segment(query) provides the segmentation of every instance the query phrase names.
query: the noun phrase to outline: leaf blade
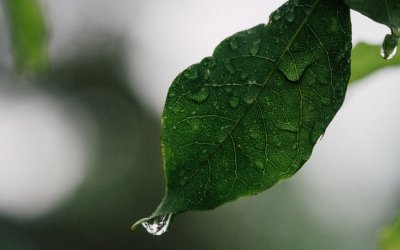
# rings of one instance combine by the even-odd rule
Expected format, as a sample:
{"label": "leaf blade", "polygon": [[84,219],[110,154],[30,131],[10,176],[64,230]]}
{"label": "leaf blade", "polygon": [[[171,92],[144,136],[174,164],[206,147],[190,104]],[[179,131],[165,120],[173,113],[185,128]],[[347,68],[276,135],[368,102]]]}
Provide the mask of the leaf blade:
{"label": "leaf blade", "polygon": [[11,36],[14,57],[16,69],[21,72],[36,73],[40,73],[47,69],[49,62],[48,63],[47,40],[47,29],[44,16],[40,4],[35,0],[6,0],[4,2],[7,12]]}
{"label": "leaf blade", "polygon": [[399,30],[400,26],[400,2],[396,0],[345,0],[346,3],[353,9],[379,23],[385,24],[396,32],[398,37],[400,36]]}
{"label": "leaf blade", "polygon": [[[272,186],[277,182],[294,174],[310,156],[314,145],[342,104],[349,75],[349,60],[351,45],[349,11],[347,7],[339,1],[316,0],[290,1],[271,15],[271,21],[266,25],[262,24],[248,30],[240,32],[226,39],[216,48],[212,57],[206,58],[200,63],[191,66],[176,78],[169,91],[163,115],[162,132],[162,148],[167,185],[166,195],[158,208],[149,219],[166,214],[211,209],[239,197],[256,194]],[[330,36],[335,36],[334,43],[325,34],[326,28],[330,29]]]}

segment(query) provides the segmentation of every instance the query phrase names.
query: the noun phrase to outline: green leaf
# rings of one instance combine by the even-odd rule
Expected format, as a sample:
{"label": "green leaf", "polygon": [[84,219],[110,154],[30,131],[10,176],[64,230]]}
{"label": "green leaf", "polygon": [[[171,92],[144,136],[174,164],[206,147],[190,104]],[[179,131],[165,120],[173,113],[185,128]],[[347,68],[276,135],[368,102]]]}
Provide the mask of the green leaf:
{"label": "green leaf", "polygon": [[370,75],[379,70],[387,67],[396,66],[400,66],[400,55],[398,54],[391,60],[384,60],[379,54],[381,49],[379,45],[373,45],[365,43],[359,43],[353,48],[352,53],[351,74],[350,83],[360,80]]}
{"label": "green leaf", "polygon": [[380,235],[380,241],[381,249],[384,250],[396,250],[400,249],[400,215],[394,222],[394,223],[383,230]]}
{"label": "green leaf", "polygon": [[22,72],[37,73],[45,70],[48,66],[47,43],[47,30],[40,4],[34,0],[5,0],[4,3],[6,7],[10,30],[14,57],[16,68]]}
{"label": "green leaf", "polygon": [[253,195],[269,188],[280,180],[291,176],[296,173],[309,158],[316,143],[342,104],[350,74],[351,32],[349,10],[347,6],[340,1],[324,0],[295,0],[287,2],[272,14],[269,22],[238,33],[226,39],[216,48],[212,57],[208,57],[187,69],[176,78],[169,90],[163,114],[162,133],[162,149],[167,186],[166,195],[153,215],[136,222],[132,229],[142,222],[149,232],[158,235],[164,232],[170,223],[171,214],[176,214],[194,210],[208,210],[243,196]]}
{"label": "green leaf", "polygon": [[346,3],[353,9],[370,18],[375,21],[386,25],[390,28],[396,33],[398,38],[400,35],[400,1],[396,0],[345,0]]}

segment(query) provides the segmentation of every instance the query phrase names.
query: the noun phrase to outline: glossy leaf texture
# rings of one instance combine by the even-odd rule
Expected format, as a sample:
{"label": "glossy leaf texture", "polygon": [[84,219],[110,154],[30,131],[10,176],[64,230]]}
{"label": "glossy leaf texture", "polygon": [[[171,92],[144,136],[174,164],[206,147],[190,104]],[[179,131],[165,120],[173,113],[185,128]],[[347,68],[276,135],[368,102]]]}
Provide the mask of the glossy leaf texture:
{"label": "glossy leaf texture", "polygon": [[380,45],[375,45],[364,43],[358,43],[353,49],[351,59],[352,57],[351,68],[351,74],[350,83],[353,83],[364,78],[369,76],[377,71],[385,68],[390,67],[400,66],[400,55],[398,54],[394,56],[392,60],[385,60],[378,54],[381,49]]}
{"label": "glossy leaf texture", "polygon": [[47,29],[45,19],[39,2],[35,0],[5,0],[4,2],[6,9],[11,37],[11,43],[16,67],[18,71],[29,73],[38,73],[44,71],[48,66],[48,56],[47,47],[48,43],[47,38]]}
{"label": "glossy leaf texture", "polygon": [[165,230],[169,223],[168,214],[176,214],[194,210],[208,210],[243,196],[253,195],[269,188],[280,180],[291,176],[296,173],[309,158],[316,143],[323,134],[342,104],[350,75],[351,27],[348,7],[339,0],[294,0],[286,3],[273,13],[268,24],[262,24],[236,34],[224,40],[215,50],[212,56],[204,59],[199,63],[189,67],[176,78],[169,90],[163,114],[162,131],[162,151],[167,184],[165,196],[157,210],[152,215],[137,222],[132,228],[143,222],[148,231],[154,234]]}
{"label": "glossy leaf texture", "polygon": [[397,37],[400,37],[400,1],[396,0],[345,0],[346,3],[353,9],[370,18],[375,21],[386,25],[390,28],[397,34]]}

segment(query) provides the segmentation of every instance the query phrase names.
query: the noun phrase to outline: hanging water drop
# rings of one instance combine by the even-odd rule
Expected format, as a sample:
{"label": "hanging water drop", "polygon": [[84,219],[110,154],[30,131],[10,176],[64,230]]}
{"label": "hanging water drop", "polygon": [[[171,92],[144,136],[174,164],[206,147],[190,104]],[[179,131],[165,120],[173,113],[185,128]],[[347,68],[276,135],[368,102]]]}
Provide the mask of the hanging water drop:
{"label": "hanging water drop", "polygon": [[170,214],[166,214],[155,217],[146,221],[142,223],[142,226],[146,229],[148,233],[158,236],[163,234],[168,230],[171,220],[173,214],[169,213]]}
{"label": "hanging water drop", "polygon": [[209,91],[205,88],[201,88],[200,90],[196,92],[189,95],[188,97],[192,100],[200,103],[206,101],[209,96]]}
{"label": "hanging water drop", "polygon": [[382,45],[381,51],[381,55],[385,60],[389,60],[393,58],[395,55],[397,51],[398,39],[394,34],[388,34],[387,36],[386,34],[384,41]]}

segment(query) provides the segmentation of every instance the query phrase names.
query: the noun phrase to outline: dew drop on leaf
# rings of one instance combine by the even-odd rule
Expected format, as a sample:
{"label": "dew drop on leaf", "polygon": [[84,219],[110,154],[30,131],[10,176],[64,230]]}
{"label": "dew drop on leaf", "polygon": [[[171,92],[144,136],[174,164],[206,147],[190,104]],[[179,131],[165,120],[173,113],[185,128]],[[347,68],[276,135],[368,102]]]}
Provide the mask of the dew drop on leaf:
{"label": "dew drop on leaf", "polygon": [[189,95],[189,98],[194,101],[197,102],[201,103],[202,102],[206,101],[209,96],[209,93],[207,89],[206,88],[202,88],[197,92],[193,93]]}
{"label": "dew drop on leaf", "polygon": [[257,168],[259,169],[263,169],[264,167],[264,162],[261,160],[256,160],[254,163]]}
{"label": "dew drop on leaf", "polygon": [[271,20],[271,18],[276,21],[280,19],[281,18],[281,14],[279,10],[274,11],[271,15],[270,18]]}
{"label": "dew drop on leaf", "polygon": [[214,57],[207,57],[203,59],[201,63],[204,66],[208,68],[212,68],[216,66],[216,62]]}
{"label": "dew drop on leaf", "polygon": [[232,39],[229,43],[230,46],[233,51],[237,51],[239,48],[238,44],[236,40]]}
{"label": "dew drop on leaf", "polygon": [[295,14],[293,10],[289,10],[285,17],[287,22],[293,22],[295,19]]}
{"label": "dew drop on leaf", "polygon": [[170,214],[166,214],[153,218],[142,223],[142,226],[146,229],[148,233],[158,236],[163,234],[168,230],[172,216],[171,212]]}
{"label": "dew drop on leaf", "polygon": [[211,71],[208,69],[207,68],[204,72],[203,78],[206,82],[208,80],[211,74]]}
{"label": "dew drop on leaf", "polygon": [[193,66],[189,68],[184,72],[184,76],[185,76],[190,79],[194,79],[198,78],[198,74],[197,70],[195,66]]}
{"label": "dew drop on leaf", "polygon": [[248,93],[243,97],[243,101],[247,104],[249,105],[251,104],[255,101],[257,97],[257,93]]}
{"label": "dew drop on leaf", "polygon": [[384,41],[382,45],[381,51],[381,55],[385,60],[389,60],[393,58],[395,55],[397,51],[398,38],[393,34],[388,34],[387,36],[386,34]]}
{"label": "dew drop on leaf", "polygon": [[283,123],[278,126],[283,130],[293,132],[298,132],[298,129],[294,126],[288,123]]}
{"label": "dew drop on leaf", "polygon": [[261,44],[261,39],[256,39],[258,40],[255,40],[249,50],[250,54],[254,56],[259,52]]}

